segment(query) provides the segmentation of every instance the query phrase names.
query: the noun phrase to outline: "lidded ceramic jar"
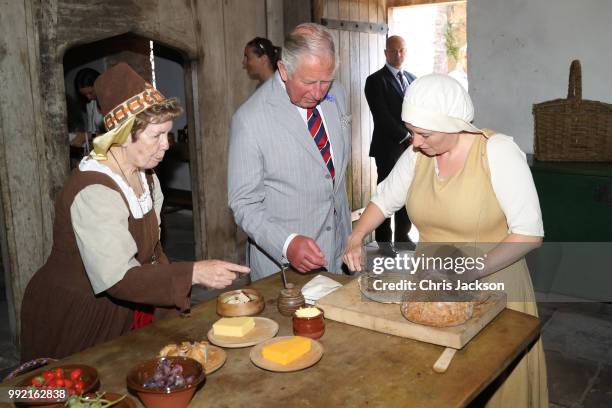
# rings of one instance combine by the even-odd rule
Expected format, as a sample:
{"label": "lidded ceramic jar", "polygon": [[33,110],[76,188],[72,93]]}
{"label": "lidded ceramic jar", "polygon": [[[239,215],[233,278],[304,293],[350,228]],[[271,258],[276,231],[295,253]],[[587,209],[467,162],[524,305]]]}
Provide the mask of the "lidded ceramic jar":
{"label": "lidded ceramic jar", "polygon": [[285,316],[293,316],[294,312],[299,308],[305,306],[305,300],[299,288],[296,288],[294,284],[288,283],[286,288],[281,290],[277,300],[277,306],[280,313]]}

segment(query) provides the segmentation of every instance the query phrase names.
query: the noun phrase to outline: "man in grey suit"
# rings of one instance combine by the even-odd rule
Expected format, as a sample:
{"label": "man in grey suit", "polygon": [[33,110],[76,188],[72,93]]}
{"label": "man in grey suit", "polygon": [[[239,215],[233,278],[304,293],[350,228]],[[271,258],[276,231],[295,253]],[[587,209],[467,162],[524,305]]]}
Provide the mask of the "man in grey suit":
{"label": "man in grey suit", "polygon": [[341,251],[351,227],[346,187],[346,171],[350,153],[350,115],[347,111],[345,91],[333,80],[337,65],[333,40],[329,32],[322,26],[309,22],[296,27],[286,40],[276,74],[259,88],[237,111],[232,118],[230,130],[228,180],[228,200],[237,224],[249,235],[249,254],[252,280],[260,279],[280,270],[280,265],[287,262],[300,272],[322,269],[341,274]]}

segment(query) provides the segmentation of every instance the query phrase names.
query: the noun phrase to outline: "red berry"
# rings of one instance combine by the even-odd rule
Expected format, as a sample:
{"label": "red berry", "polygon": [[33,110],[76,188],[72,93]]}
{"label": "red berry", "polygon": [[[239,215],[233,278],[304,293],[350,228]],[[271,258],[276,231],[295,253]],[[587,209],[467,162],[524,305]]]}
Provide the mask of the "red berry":
{"label": "red berry", "polygon": [[74,370],[70,373],[70,378],[74,381],[78,380],[82,373],[82,370],[79,368],[78,368]]}
{"label": "red berry", "polygon": [[74,385],[74,389],[78,392],[76,393],[81,393],[83,390],[85,386],[85,383],[82,381],[77,381]]}

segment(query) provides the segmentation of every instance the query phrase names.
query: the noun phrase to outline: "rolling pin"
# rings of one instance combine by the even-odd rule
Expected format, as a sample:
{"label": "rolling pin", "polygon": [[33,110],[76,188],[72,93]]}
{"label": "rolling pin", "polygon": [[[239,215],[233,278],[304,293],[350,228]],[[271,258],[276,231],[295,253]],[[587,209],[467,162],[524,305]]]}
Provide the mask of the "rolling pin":
{"label": "rolling pin", "polygon": [[445,373],[450,364],[457,350],[453,348],[447,347],[443,352],[436,362],[435,362],[433,366],[433,370],[438,373]]}

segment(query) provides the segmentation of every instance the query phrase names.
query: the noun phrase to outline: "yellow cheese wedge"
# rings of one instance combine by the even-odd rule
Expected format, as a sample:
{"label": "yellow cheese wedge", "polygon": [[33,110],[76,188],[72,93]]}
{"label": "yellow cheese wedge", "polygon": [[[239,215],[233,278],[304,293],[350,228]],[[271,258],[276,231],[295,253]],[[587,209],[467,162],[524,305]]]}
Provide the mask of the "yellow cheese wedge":
{"label": "yellow cheese wedge", "polygon": [[294,337],[290,339],[277,342],[273,344],[267,345],[262,348],[262,356],[266,359],[282,365],[287,365],[296,360],[311,350],[311,340],[303,337]]}
{"label": "yellow cheese wedge", "polygon": [[232,318],[222,318],[213,324],[213,331],[214,335],[219,336],[240,337],[244,336],[255,327],[255,320],[251,317],[234,317]]}

